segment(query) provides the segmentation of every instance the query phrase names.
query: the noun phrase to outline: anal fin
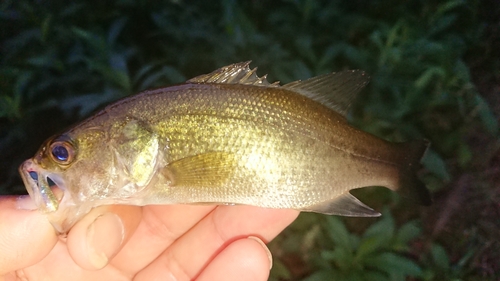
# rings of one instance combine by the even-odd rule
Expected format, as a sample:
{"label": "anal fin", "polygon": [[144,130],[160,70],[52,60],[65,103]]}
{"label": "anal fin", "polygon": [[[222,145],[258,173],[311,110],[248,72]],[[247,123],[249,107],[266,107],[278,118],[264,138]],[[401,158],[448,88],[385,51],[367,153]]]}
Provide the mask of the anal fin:
{"label": "anal fin", "polygon": [[382,215],[363,203],[358,199],[349,193],[347,192],[340,196],[328,201],[322,202],[318,204],[302,209],[302,211],[314,212],[326,214],[331,215],[335,215],[357,217],[377,217]]}

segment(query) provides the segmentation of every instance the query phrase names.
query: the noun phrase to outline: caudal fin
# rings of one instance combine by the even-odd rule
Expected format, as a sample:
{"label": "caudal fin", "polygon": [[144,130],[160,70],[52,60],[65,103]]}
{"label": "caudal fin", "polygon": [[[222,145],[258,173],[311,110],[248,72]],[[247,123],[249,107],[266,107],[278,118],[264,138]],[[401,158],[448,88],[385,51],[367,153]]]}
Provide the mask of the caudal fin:
{"label": "caudal fin", "polygon": [[417,173],[421,166],[420,161],[431,143],[425,140],[413,141],[401,144],[403,150],[405,154],[404,160],[401,167],[398,193],[422,205],[430,205],[432,202],[430,194],[425,185],[417,178]]}

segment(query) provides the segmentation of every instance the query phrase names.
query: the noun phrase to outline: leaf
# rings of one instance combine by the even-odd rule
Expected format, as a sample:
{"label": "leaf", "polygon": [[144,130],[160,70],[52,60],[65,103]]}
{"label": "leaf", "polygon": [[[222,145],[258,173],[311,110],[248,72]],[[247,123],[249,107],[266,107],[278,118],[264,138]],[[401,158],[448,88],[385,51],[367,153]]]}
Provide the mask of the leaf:
{"label": "leaf", "polygon": [[338,280],[336,272],[331,270],[320,270],[322,271],[317,271],[312,274],[306,278],[304,279],[301,280],[303,281],[321,281]]}
{"label": "leaf", "polygon": [[347,44],[345,44],[344,52],[344,56],[351,62],[356,65],[366,65],[366,52],[364,52],[354,46]]}
{"label": "leaf", "polygon": [[441,245],[437,244],[433,244],[431,248],[431,252],[432,258],[435,263],[437,267],[443,271],[448,271],[450,266],[450,262],[447,254],[445,250]]}
{"label": "leaf", "polygon": [[460,166],[465,168],[468,163],[472,160],[473,154],[469,146],[465,143],[461,142],[458,147],[457,153],[458,163],[459,161]]}
{"label": "leaf", "polygon": [[36,67],[41,67],[54,68],[58,70],[64,69],[63,68],[64,63],[49,54],[43,54],[42,56],[38,56],[32,57],[27,59],[26,62]]}
{"label": "leaf", "polygon": [[131,87],[130,80],[128,74],[123,71],[117,69],[113,69],[113,68],[106,64],[95,60],[87,60],[89,66],[98,72],[105,77],[107,81],[117,86],[122,89],[125,95],[131,93]]}
{"label": "leaf", "polygon": [[365,238],[361,240],[359,247],[356,252],[355,259],[362,262],[365,257],[368,256],[373,253],[383,249],[387,246],[387,240],[385,237],[381,236],[370,236],[372,237]]}
{"label": "leaf", "polygon": [[48,38],[51,27],[52,21],[53,18],[51,14],[47,15],[42,22],[41,27],[41,40],[45,42],[47,39]]}
{"label": "leaf", "polygon": [[448,173],[446,165],[442,158],[435,152],[431,149],[429,149],[425,154],[422,160],[422,164],[426,167],[425,168],[437,176],[441,179],[446,182],[449,182],[451,179],[450,174]]}
{"label": "leaf", "polygon": [[116,19],[109,28],[107,41],[109,45],[114,45],[117,40],[118,37],[127,23],[128,19],[125,17],[121,17],[117,19]]}
{"label": "leaf", "polygon": [[452,15],[443,16],[437,19],[437,20],[432,26],[429,32],[429,34],[434,35],[439,34],[437,33],[443,32],[453,24],[456,22],[457,18],[458,18],[456,14],[450,14]]}
{"label": "leaf", "polygon": [[325,50],[321,58],[319,59],[318,64],[318,68],[331,68],[333,60],[339,55],[339,48],[338,44],[333,44]]}
{"label": "leaf", "polygon": [[383,49],[385,45],[382,38],[382,33],[380,30],[376,30],[370,34],[370,39],[379,49]]}
{"label": "leaf", "polygon": [[274,258],[273,259],[272,266],[270,274],[271,277],[280,280],[286,279],[287,280],[291,279],[292,275],[287,267],[280,259]]}
{"label": "leaf", "polygon": [[311,37],[306,35],[307,36],[301,36],[296,38],[295,43],[296,47],[302,54],[310,63],[315,64],[317,63],[317,59],[312,46],[313,42]]}
{"label": "leaf", "polygon": [[108,62],[110,67],[116,71],[119,71],[125,73],[128,77],[128,70],[127,65],[126,58],[124,55],[115,53],[111,53],[109,57],[109,61]]}
{"label": "leaf", "polygon": [[408,246],[409,242],[413,240],[419,236],[422,232],[422,230],[419,226],[417,222],[417,221],[406,222],[403,226],[402,225],[396,234],[394,246],[394,250],[402,251],[403,250],[408,250]]}
{"label": "leaf", "polygon": [[479,95],[475,95],[475,99],[477,106],[477,112],[484,128],[492,135],[497,135],[499,130],[498,122],[490,108],[484,99]]}
{"label": "leaf", "polygon": [[445,70],[443,68],[439,67],[432,67],[428,69],[415,81],[415,83],[414,84],[416,88],[423,89],[429,85],[434,77],[436,76],[439,78],[443,78],[446,74]]}
{"label": "leaf", "polygon": [[343,270],[347,270],[353,266],[354,262],[352,252],[348,249],[344,247],[336,246],[334,250],[332,251],[322,251],[320,256],[324,259],[334,263],[339,269]]}
{"label": "leaf", "polygon": [[305,62],[299,60],[295,60],[291,63],[293,64],[292,69],[295,79],[293,80],[301,80],[309,78],[313,76],[313,74],[310,69],[305,63]]}
{"label": "leaf", "polygon": [[388,275],[385,275],[379,272],[367,270],[365,270],[362,275],[364,281],[390,281]]}
{"label": "leaf", "polygon": [[99,106],[106,103],[110,102],[114,97],[108,93],[96,93],[92,94],[86,94],[68,98],[61,101],[60,104],[63,105],[61,108],[65,113],[69,115],[73,112],[75,108],[79,108],[79,116],[86,116],[93,111]]}
{"label": "leaf", "polygon": [[350,272],[345,272],[340,279],[342,280],[349,281],[364,281],[363,274],[364,276],[364,272],[360,271],[348,271]]}
{"label": "leaf", "polygon": [[326,230],[329,237],[334,242],[336,247],[342,247],[350,251],[352,248],[350,237],[350,234],[342,221],[338,217],[334,216],[326,216],[327,226]]}
{"label": "leaf", "polygon": [[467,82],[471,80],[469,68],[462,59],[457,59],[455,64],[454,71],[457,77],[459,77],[462,81]]}
{"label": "leaf", "polygon": [[389,247],[391,239],[394,235],[395,227],[394,221],[390,213],[386,211],[383,215],[381,219],[367,229],[363,235],[362,239],[358,248],[356,252],[356,259],[361,262],[365,257],[379,250]]}
{"label": "leaf", "polygon": [[76,27],[73,27],[72,30],[73,33],[79,37],[90,43],[96,41],[95,36],[92,32]]}
{"label": "leaf", "polygon": [[467,4],[467,2],[463,0],[451,0],[453,1],[448,1],[440,5],[437,9],[435,16],[437,16],[441,17],[442,15],[442,14],[446,13],[455,8]]}
{"label": "leaf", "polygon": [[20,111],[20,106],[19,101],[11,98],[12,97],[6,96],[0,96],[0,117],[6,117],[14,119],[18,119],[22,117],[22,113]]}
{"label": "leaf", "polygon": [[367,266],[369,266],[385,272],[391,276],[407,277],[409,276],[414,277],[418,277],[422,275],[422,271],[420,267],[413,261],[407,258],[397,254],[389,252],[386,252],[379,255],[372,257],[366,261]]}
{"label": "leaf", "polygon": [[388,240],[389,240],[393,237],[395,229],[395,223],[393,218],[391,214],[386,210],[385,210],[380,220],[379,220],[368,228],[363,235],[363,237],[370,237],[377,236],[384,237]]}

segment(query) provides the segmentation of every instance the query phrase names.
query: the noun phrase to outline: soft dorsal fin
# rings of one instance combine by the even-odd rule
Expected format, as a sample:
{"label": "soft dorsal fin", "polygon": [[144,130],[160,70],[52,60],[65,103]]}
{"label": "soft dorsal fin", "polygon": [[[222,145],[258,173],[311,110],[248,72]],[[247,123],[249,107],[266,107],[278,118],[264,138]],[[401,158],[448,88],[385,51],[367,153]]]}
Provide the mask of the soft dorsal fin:
{"label": "soft dorsal fin", "polygon": [[266,80],[267,75],[263,75],[261,78],[256,75],[257,68],[251,69],[249,67],[251,61],[246,62],[237,63],[227,66],[223,67],[212,72],[208,74],[201,75],[188,80],[187,83],[216,83],[237,84],[278,87],[280,82],[270,83]]}
{"label": "soft dorsal fin", "polygon": [[282,87],[301,94],[323,104],[344,116],[346,116],[351,105],[360,91],[369,81],[369,77],[365,72],[358,70],[350,70],[340,72],[321,75],[302,81],[296,81],[283,85]]}
{"label": "soft dorsal fin", "polygon": [[302,209],[302,211],[314,212],[331,215],[351,216],[358,217],[377,217],[381,215],[380,213],[375,211],[371,208],[366,205],[359,200],[348,192],[346,192],[340,196],[328,201],[324,202]]}

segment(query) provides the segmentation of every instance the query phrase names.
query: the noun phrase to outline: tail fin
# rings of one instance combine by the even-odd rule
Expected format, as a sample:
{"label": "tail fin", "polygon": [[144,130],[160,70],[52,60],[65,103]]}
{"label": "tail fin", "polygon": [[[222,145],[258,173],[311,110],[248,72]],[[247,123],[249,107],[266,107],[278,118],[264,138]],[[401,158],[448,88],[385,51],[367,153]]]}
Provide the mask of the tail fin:
{"label": "tail fin", "polygon": [[425,185],[418,179],[417,174],[418,169],[421,168],[420,161],[430,144],[427,140],[422,140],[418,141],[413,141],[401,144],[403,150],[405,154],[400,173],[399,182],[399,188],[398,192],[403,196],[423,205],[430,205],[432,202],[430,194]]}

